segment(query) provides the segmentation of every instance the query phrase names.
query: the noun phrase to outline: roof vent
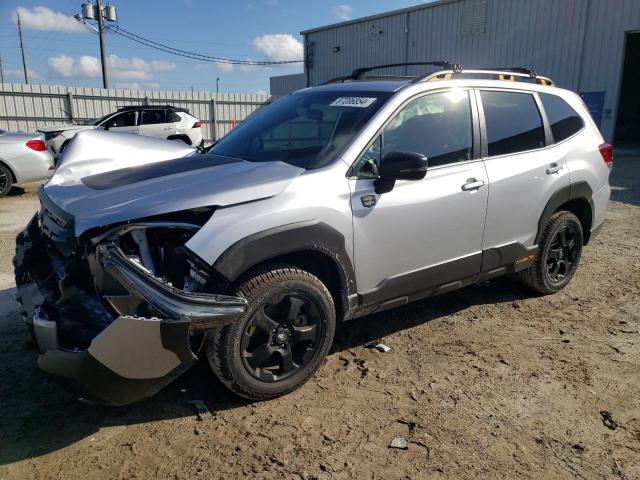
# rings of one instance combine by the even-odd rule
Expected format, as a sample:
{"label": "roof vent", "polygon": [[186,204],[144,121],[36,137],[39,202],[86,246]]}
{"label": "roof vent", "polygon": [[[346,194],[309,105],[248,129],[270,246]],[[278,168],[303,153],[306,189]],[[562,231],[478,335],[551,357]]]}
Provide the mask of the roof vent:
{"label": "roof vent", "polygon": [[487,4],[487,0],[466,0],[463,5],[462,20],[462,36],[468,35],[481,34],[485,32],[485,28]]}

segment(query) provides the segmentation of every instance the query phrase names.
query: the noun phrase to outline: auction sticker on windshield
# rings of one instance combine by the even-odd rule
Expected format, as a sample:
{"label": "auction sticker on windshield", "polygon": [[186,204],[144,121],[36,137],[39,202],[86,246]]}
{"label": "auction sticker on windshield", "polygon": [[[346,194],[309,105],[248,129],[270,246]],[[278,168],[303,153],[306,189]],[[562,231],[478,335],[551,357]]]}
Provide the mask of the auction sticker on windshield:
{"label": "auction sticker on windshield", "polygon": [[376,98],[364,97],[339,97],[330,104],[330,106],[355,107],[364,108],[368,107],[375,102]]}

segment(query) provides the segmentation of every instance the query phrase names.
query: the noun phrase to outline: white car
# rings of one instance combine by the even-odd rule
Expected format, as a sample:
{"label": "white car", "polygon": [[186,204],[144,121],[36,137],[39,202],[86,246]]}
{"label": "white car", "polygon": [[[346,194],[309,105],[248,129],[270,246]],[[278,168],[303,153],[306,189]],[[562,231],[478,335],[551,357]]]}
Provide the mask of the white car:
{"label": "white car", "polygon": [[137,134],[171,140],[178,140],[190,145],[198,147],[203,145],[202,123],[196,118],[189,114],[187,109],[166,106],[136,106],[122,107],[115,112],[98,119],[94,119],[75,124],[69,124],[41,127],[38,131],[44,133],[48,148],[56,159],[60,156],[72,138],[80,131],[100,128],[111,131]]}
{"label": "white car", "polygon": [[4,196],[10,191],[13,184],[28,183],[47,179],[54,174],[54,164],[52,155],[47,149],[42,136],[37,133],[11,132],[0,130],[0,197]]}

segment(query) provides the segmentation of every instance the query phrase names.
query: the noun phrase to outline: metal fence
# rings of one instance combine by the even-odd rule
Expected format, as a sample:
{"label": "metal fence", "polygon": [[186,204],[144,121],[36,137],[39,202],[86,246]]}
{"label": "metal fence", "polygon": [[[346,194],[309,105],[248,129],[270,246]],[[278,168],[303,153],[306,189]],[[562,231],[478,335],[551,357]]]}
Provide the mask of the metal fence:
{"label": "metal fence", "polygon": [[133,90],[125,89],[107,89],[84,87],[72,87],[49,85],[35,85],[0,83],[0,129],[15,131],[34,131],[41,126],[98,118],[113,112],[119,107],[131,105],[169,105],[189,109],[191,114],[203,123],[203,133],[206,142],[219,139],[257,109],[270,102],[269,96],[265,94],[244,94],[178,91]]}

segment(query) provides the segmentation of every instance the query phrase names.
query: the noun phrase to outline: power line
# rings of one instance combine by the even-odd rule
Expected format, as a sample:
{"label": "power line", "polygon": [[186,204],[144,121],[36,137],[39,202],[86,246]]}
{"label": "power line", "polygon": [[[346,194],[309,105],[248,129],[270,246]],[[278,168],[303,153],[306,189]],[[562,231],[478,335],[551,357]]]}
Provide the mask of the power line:
{"label": "power line", "polygon": [[151,40],[128,31],[120,27],[114,28],[109,26],[108,29],[130,40],[167,53],[192,59],[217,63],[224,63],[236,65],[244,65],[263,66],[302,63],[304,60],[274,61],[258,61],[234,59],[225,58],[206,55],[179,49]]}

